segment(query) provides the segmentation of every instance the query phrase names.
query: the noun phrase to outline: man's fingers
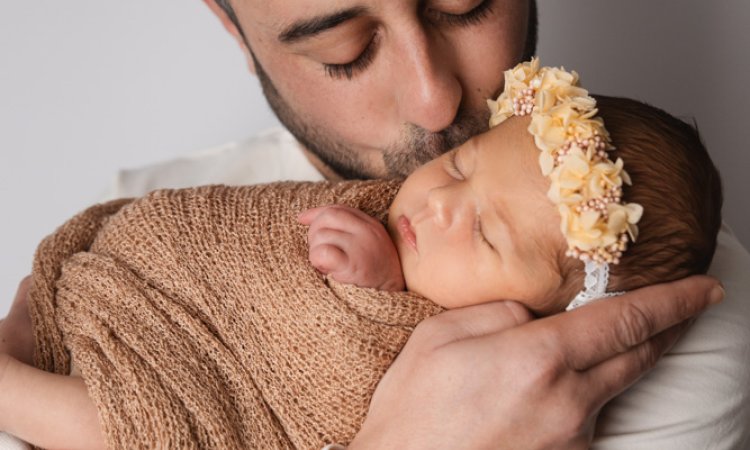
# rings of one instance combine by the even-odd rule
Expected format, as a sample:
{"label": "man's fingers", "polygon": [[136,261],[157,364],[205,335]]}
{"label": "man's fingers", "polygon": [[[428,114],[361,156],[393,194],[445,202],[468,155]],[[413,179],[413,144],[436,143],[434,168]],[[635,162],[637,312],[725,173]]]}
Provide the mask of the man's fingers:
{"label": "man's fingers", "polygon": [[0,352],[8,353],[15,358],[26,364],[33,364],[34,340],[28,304],[32,278],[28,275],[19,284],[14,300],[6,317],[0,321]]}
{"label": "man's fingers", "polygon": [[659,359],[673,346],[690,325],[691,321],[685,321],[662,332],[629,350],[599,364],[582,373],[583,377],[587,378],[586,385],[590,388],[588,392],[592,408],[598,410],[609,400],[629,387],[656,364]]}
{"label": "man's fingers", "polygon": [[557,323],[554,339],[565,343],[564,356],[569,367],[578,370],[584,370],[625,352],[667,329],[695,316],[710,304],[720,301],[723,297],[723,290],[717,280],[706,276],[694,276],[679,281],[651,286],[633,291],[618,297],[596,302],[573,311],[550,318]]}
{"label": "man's fingers", "polygon": [[520,303],[509,301],[500,301],[449,310],[422,321],[416,328],[409,341],[429,342],[433,348],[439,347],[452,342],[497,333],[520,325],[533,320],[533,315]]}
{"label": "man's fingers", "polygon": [[9,312],[9,316],[13,314],[21,314],[28,317],[28,297],[31,286],[32,278],[30,275],[23,278],[19,284],[12,304]]}
{"label": "man's fingers", "polygon": [[24,277],[19,284],[14,301],[14,303],[25,298],[27,296],[31,286],[32,277],[29,275]]}

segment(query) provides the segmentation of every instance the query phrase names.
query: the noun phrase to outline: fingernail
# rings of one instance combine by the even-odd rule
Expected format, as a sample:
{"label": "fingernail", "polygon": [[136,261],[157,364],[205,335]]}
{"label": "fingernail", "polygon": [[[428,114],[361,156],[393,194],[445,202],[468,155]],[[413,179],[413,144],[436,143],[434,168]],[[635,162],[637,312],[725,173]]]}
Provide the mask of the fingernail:
{"label": "fingernail", "polygon": [[717,304],[721,302],[724,298],[726,294],[724,289],[721,284],[717,284],[711,289],[709,296],[709,300],[711,304]]}

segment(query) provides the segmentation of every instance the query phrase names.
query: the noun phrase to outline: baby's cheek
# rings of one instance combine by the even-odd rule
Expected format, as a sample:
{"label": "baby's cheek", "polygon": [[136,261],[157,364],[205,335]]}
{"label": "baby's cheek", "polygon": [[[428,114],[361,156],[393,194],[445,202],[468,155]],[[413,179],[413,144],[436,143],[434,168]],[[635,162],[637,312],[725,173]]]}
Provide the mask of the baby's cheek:
{"label": "baby's cheek", "polygon": [[422,296],[445,308],[456,308],[478,303],[478,297],[473,290],[476,286],[476,282],[467,271],[467,267],[456,254],[437,251],[430,249],[425,245],[419,255],[415,255],[412,251],[406,251],[400,254],[403,274],[407,290]]}
{"label": "baby's cheek", "polygon": [[402,271],[406,286],[406,289],[411,292],[419,293],[421,285],[419,279],[414,262],[410,260],[410,258],[400,255],[400,259]]}
{"label": "baby's cheek", "polygon": [[437,276],[434,272],[426,273],[418,268],[412,266],[411,270],[407,269],[404,270],[404,277],[407,290],[420,295],[445,308],[455,308],[467,305],[461,302],[465,299],[463,296],[458,294],[453,287],[453,277]]}
{"label": "baby's cheek", "polygon": [[429,276],[426,276],[423,269],[414,258],[404,257],[401,262],[403,274],[406,287],[408,291],[418,294],[435,302],[442,305],[442,304],[436,301],[436,293],[433,286],[430,285],[429,280]]}

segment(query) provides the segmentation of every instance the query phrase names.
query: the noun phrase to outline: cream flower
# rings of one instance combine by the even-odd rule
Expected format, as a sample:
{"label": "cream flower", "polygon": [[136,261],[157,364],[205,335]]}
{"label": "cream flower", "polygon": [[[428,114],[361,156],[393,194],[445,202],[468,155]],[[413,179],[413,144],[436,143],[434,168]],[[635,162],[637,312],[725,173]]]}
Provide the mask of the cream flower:
{"label": "cream flower", "polygon": [[539,73],[540,67],[539,59],[535,57],[530,61],[519,64],[516,67],[505,72],[505,91],[511,94],[511,95],[527,88],[532,80]]}
{"label": "cream flower", "polygon": [[544,152],[552,152],[561,146],[566,143],[567,134],[562,122],[564,118],[546,114],[533,114],[531,120],[528,130],[534,137],[537,147]]}
{"label": "cream flower", "polygon": [[608,226],[615,232],[621,234],[626,231],[634,243],[638,235],[638,228],[636,224],[640,221],[643,213],[643,207],[639,204],[630,203],[626,204],[609,204],[607,208],[608,209],[609,221]]}
{"label": "cream flower", "polygon": [[501,96],[496,101],[490,100],[486,100],[491,113],[489,124],[490,128],[498,125],[514,115],[514,112],[511,100],[506,96]]}
{"label": "cream flower", "polygon": [[622,186],[623,182],[623,161],[619,157],[617,161],[614,165],[608,160],[594,164],[591,170],[590,176],[582,193],[585,198],[594,198],[605,197],[611,188],[618,188]]}
{"label": "cream flower", "polygon": [[603,245],[610,245],[617,242],[618,237],[608,229],[601,219],[601,213],[594,211],[587,211],[579,214],[569,206],[564,204],[559,206],[559,210],[562,220],[561,230],[566,238],[569,249],[576,249],[585,252],[591,251]]}
{"label": "cream flower", "polygon": [[548,193],[548,197],[555,203],[568,204],[576,204],[581,202],[584,198],[581,194],[581,190],[585,185],[590,177],[591,169],[591,164],[579,147],[573,147],[570,152],[560,165],[557,166],[549,175],[551,183]]}

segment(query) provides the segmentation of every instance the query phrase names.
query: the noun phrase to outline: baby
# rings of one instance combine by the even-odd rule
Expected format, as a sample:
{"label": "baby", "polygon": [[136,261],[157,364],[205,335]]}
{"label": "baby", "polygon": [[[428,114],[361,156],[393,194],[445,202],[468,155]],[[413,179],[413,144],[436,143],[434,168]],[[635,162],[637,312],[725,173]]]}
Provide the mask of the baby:
{"label": "baby", "polygon": [[[339,205],[320,207],[301,213],[300,222],[309,225],[310,262],[322,272],[341,282],[382,289],[409,289],[449,309],[497,300],[517,300],[539,315],[548,315],[610,294],[605,290],[570,303],[584,287],[585,260],[597,275],[596,266],[606,267],[610,279],[599,288],[619,292],[706,272],[713,256],[721,215],[722,196],[719,176],[695,129],[658,109],[630,99],[597,96],[595,105],[607,128],[589,115],[598,112],[585,91],[577,91],[577,75],[554,69],[540,69],[536,59],[506,73],[506,92],[489,106],[493,109],[492,129],[419,168],[406,179],[390,209],[386,233],[375,220],[359,211]],[[527,114],[514,96],[527,98],[533,78],[561,86],[546,93],[550,114]],[[591,149],[581,145],[571,157],[557,156],[559,162],[544,161],[547,154],[563,147],[570,151],[569,137],[559,135],[564,125],[585,138]],[[604,249],[600,265],[584,251],[600,241],[616,245],[615,256]],[[585,155],[607,148],[611,139],[617,147],[608,152],[617,163],[608,166]],[[612,195],[599,211],[592,206],[612,193],[630,202],[621,206]],[[573,102],[588,103],[578,118],[568,109]],[[575,101],[554,103],[553,96],[579,96]],[[591,202],[590,212],[573,212],[583,202]],[[627,241],[637,239],[626,252]],[[601,220],[609,212],[609,221]]]}
{"label": "baby", "polygon": [[[387,226],[357,208],[357,202],[306,209],[297,219],[309,227],[307,237],[287,246],[284,232],[299,233],[285,219],[272,217],[279,205],[267,199],[281,191],[281,202],[294,203],[311,185],[290,183],[249,188],[213,188],[157,193],[119,214],[80,226],[89,230],[99,226],[139,233],[132,225],[149,210],[173,224],[158,230],[122,251],[111,233],[90,247],[92,254],[74,255],[62,265],[64,273],[50,293],[63,310],[57,314],[67,347],[83,368],[83,378],[49,374],[4,357],[0,363],[0,391],[4,397],[19,399],[19,405],[0,400],[0,428],[40,446],[187,447],[215,446],[315,448],[334,441],[347,442],[361,423],[375,385],[418,320],[445,309],[498,300],[515,300],[542,316],[617,293],[706,271],[712,257],[720,224],[721,192],[719,177],[694,128],[659,110],[632,100],[597,96],[596,103],[577,83],[577,76],[559,69],[540,68],[536,60],[506,72],[506,90],[492,106],[492,129],[418,169],[404,181],[387,212]],[[368,199],[387,203],[394,182],[352,182],[322,187],[345,193],[332,198],[348,198],[347,189],[364,189]],[[288,286],[281,282],[308,271],[291,258],[300,243],[313,266],[330,278]],[[270,240],[273,248],[266,254],[248,246],[233,224],[250,223],[260,239]],[[258,280],[245,259],[260,258],[278,278]],[[100,301],[90,321],[77,322],[86,301]],[[315,303],[310,300],[321,288],[332,292],[336,303]],[[52,423],[66,422],[53,437],[39,432]],[[276,292],[250,298],[259,282]],[[331,397],[340,402],[335,410],[315,408]],[[258,206],[248,207],[242,193],[252,190]],[[156,277],[161,269],[195,278]],[[170,363],[177,354],[192,359],[185,366]],[[299,303],[287,303],[298,289],[304,291]],[[56,371],[65,373],[67,363],[49,363]],[[171,253],[191,256],[182,260],[167,259]],[[232,264],[216,268],[222,260],[228,254]],[[204,233],[209,239],[184,242]],[[311,203],[323,205],[324,194]],[[82,274],[94,274],[79,285]]]}

